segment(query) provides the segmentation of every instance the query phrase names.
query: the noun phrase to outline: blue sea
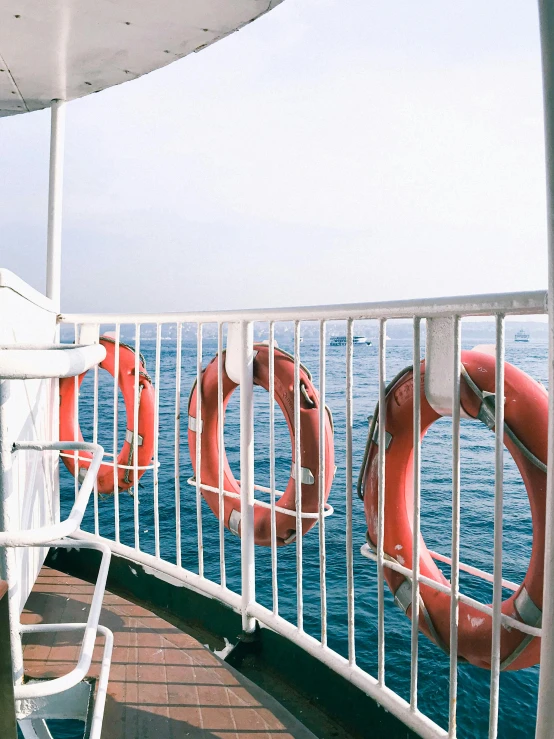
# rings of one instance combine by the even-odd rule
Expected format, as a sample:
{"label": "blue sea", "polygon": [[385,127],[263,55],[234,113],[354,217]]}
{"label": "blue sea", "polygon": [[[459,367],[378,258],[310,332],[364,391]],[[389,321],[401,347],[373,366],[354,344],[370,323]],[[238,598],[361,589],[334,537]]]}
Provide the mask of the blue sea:
{"label": "blue sea", "polygon": [[[336,512],[326,520],[329,646],[347,656],[346,548],[345,543],[345,348],[326,346],[327,402],[333,412],[337,471],[329,499]],[[494,466],[494,435],[478,422],[461,421],[462,460],[461,556],[464,561],[492,573]],[[451,527],[451,419],[440,419],[429,431],[422,445],[422,532],[428,547],[449,556]],[[176,341],[171,337],[161,343],[159,493],[161,554],[168,561],[176,562],[175,527],[174,433]],[[359,666],[377,675],[377,584],[375,564],[360,556],[366,529],[362,503],[354,493],[353,536],[356,613],[356,655]],[[195,488],[186,483],[193,473],[187,442],[187,402],[196,374],[196,343],[190,334],[184,334],[182,360],[180,458],[182,566],[198,572]],[[504,577],[518,583],[524,578],[531,549],[532,525],[526,492],[513,460],[505,453]],[[539,670],[535,668],[501,674],[500,738],[533,736]],[[368,418],[374,411],[378,393],[378,354],[376,346],[354,346],[354,491],[368,433]],[[386,684],[409,701],[410,671],[410,622],[395,604],[385,585]],[[448,658],[423,636],[419,640],[419,708],[446,728],[448,719]],[[458,735],[467,739],[488,736],[489,672],[471,666],[459,665]],[[304,537],[304,628],[318,639],[321,631],[320,610],[318,531],[316,526]],[[269,486],[269,399],[264,390],[255,388],[255,475],[257,484]],[[295,624],[296,620],[296,556],[294,544],[278,550],[279,613]],[[547,385],[547,343],[508,344],[505,358]],[[149,470],[139,484],[140,548],[154,554],[153,475]],[[112,450],[113,382],[106,372],[99,371],[99,442]],[[206,576],[219,582],[218,521],[203,503],[203,528]],[[239,391],[233,393],[226,416],[225,443],[231,468],[239,478]],[[287,425],[276,407],[277,488],[284,490],[291,467],[291,448]],[[272,608],[269,548],[256,548],[256,597],[263,605]],[[393,339],[387,341],[387,374],[390,378],[413,361],[411,339]],[[240,592],[240,540],[226,531],[225,545],[228,585]],[[80,418],[85,439],[92,440],[92,373],[88,374],[80,392]],[[120,495],[121,541],[134,546],[133,497],[124,492]],[[319,342],[308,332],[301,344],[301,361],[309,368],[318,386]],[[485,582],[461,572],[462,591],[489,604],[493,588]],[[100,534],[112,538],[114,533],[114,500],[109,496],[99,501]],[[154,374],[155,342],[147,327],[141,328],[141,348],[150,374]],[[64,468],[62,474],[62,495],[66,509],[72,503],[74,480]],[[217,352],[217,338],[207,335],[202,343],[204,367]],[[471,323],[464,324],[463,348],[471,348],[483,340],[471,337]],[[277,336],[281,348],[292,352],[293,340],[291,331]],[[83,528],[94,531],[91,501]],[[69,737],[68,728],[57,726],[55,737]],[[361,324],[356,333],[370,330]],[[124,423],[122,419],[119,438],[123,437]],[[120,420],[124,409],[120,398]]]}

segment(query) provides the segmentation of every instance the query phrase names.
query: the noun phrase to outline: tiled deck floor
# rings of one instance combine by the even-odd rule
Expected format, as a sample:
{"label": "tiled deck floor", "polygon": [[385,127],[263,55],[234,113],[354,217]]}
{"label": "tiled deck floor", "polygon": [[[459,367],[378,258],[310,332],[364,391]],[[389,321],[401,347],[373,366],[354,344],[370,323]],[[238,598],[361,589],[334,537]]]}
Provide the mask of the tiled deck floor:
{"label": "tiled deck floor", "polygon": [[[313,734],[295,720],[281,705],[226,664],[192,637],[142,607],[106,592],[101,622],[114,632],[114,647],[102,739],[170,739],[218,737],[222,739],[315,739]],[[21,619],[25,623],[85,621],[93,590],[92,585],[44,566]],[[28,634],[24,648],[25,672],[30,677],[55,677],[70,671],[78,657],[77,635],[66,634]],[[90,675],[97,677],[103,640],[99,636]]]}

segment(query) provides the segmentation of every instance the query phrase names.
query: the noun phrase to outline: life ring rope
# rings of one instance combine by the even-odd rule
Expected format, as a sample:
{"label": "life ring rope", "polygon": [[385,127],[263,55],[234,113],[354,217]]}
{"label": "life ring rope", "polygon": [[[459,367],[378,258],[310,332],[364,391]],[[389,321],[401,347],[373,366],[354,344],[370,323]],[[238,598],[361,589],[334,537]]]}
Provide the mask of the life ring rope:
{"label": "life ring rope", "polygon": [[[494,394],[484,394],[470,376],[465,367],[461,363],[461,372],[464,379],[470,388],[481,401],[481,405],[477,419],[491,430],[494,428],[495,416],[494,409],[489,406],[489,402],[494,404],[495,400]],[[504,422],[504,432],[528,460],[544,473],[547,474],[547,465],[534,455],[517,436],[512,430],[506,422]]]}
{"label": "life ring rope", "polygon": [[[102,335],[101,339],[103,343],[108,343],[121,348],[122,347],[130,350],[133,354],[137,354],[135,348],[131,345],[122,341],[121,340],[117,341],[110,336]],[[152,380],[150,376],[146,371],[146,363],[144,355],[139,351],[139,375],[145,379],[152,384]],[[144,368],[142,371],[140,368],[141,363]],[[142,386],[139,385],[139,393]]]}
{"label": "life ring rope", "polygon": [[[469,387],[481,401],[481,406],[477,419],[492,431],[495,422],[494,405],[492,408],[488,405],[495,402],[494,394],[485,394],[471,378],[464,365],[460,363],[461,374]],[[379,403],[377,402],[371,421],[357,484],[358,497],[364,501],[364,488],[363,484],[371,443],[378,443],[376,431],[378,425]],[[532,453],[505,422],[504,431],[509,438],[532,464],[546,474],[548,466]],[[399,372],[387,385],[385,392],[385,400],[390,391],[403,377],[413,371],[413,365],[409,365]]]}
{"label": "life ring rope", "polygon": [[[412,581],[409,577],[405,577],[393,594],[394,601],[403,611],[407,615],[409,609],[412,605]],[[419,598],[419,611],[423,616],[432,637],[436,644],[446,655],[450,656],[450,651],[448,646],[442,639],[437,631],[420,593]],[[370,538],[369,531],[366,531],[366,540],[368,545],[376,555],[377,553],[377,547]],[[384,561],[397,562],[395,558],[384,552]],[[467,663],[465,659],[460,657],[458,662]]]}
{"label": "life ring rope", "polygon": [[[379,408],[379,402],[377,402],[373,415],[371,417],[369,429],[361,467],[358,477],[357,486],[357,493],[360,500],[364,501],[364,479],[370,452],[371,443],[374,441],[376,428],[378,424]],[[406,375],[413,371],[413,364],[406,367],[394,376],[394,377],[387,385],[385,389],[385,402],[391,389]]]}
{"label": "life ring rope", "polygon": [[[200,487],[204,491],[240,500],[240,494],[226,489],[222,491],[218,488],[201,482]],[[285,508],[276,504],[275,509],[276,512],[296,518],[297,515],[296,510]],[[320,514],[319,511],[315,512],[302,511],[300,517],[304,519],[319,519]],[[334,509],[332,505],[325,501],[323,515],[324,519],[334,514]],[[254,498],[253,505],[255,506],[272,510],[271,503]],[[254,489],[267,493],[271,493],[271,489],[260,485],[254,485]],[[197,484],[196,478],[193,474],[187,481],[187,484],[193,487]],[[283,495],[284,491],[275,489],[275,495]]]}

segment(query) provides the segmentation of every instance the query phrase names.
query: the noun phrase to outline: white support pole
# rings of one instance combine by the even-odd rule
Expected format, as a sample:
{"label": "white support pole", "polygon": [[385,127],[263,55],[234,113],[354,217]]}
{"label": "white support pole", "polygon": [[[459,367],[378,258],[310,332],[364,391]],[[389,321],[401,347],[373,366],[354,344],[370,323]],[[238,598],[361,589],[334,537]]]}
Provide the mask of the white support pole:
{"label": "white support pole", "polygon": [[544,583],[540,678],[539,685],[536,734],[536,739],[551,739],[554,735],[554,537],[554,56],[554,2],[550,0],[539,0],[539,7],[543,72],[547,190],[548,264],[549,361],[549,405],[546,516]]}
{"label": "white support pole", "polygon": [[54,303],[57,309],[60,310],[61,290],[61,249],[63,174],[65,127],[65,101],[59,100],[53,100],[51,108],[51,125],[49,181],[48,220],[47,245],[47,271],[46,294]]}
{"label": "white support pole", "polygon": [[255,601],[255,562],[254,539],[254,406],[253,383],[253,326],[252,322],[242,321],[240,325],[241,353],[240,382],[240,459],[241,481],[241,522],[240,526],[242,581],[242,626],[245,633],[252,633],[255,629],[255,620],[248,615],[249,608]]}
{"label": "white support pole", "polygon": [[[17,526],[18,518],[14,509],[16,497],[13,490],[14,481],[13,436],[8,422],[7,401],[10,395],[11,380],[0,379],[0,532],[13,530]],[[14,683],[20,682],[23,677],[23,656],[21,640],[19,632],[20,603],[21,597],[19,570],[15,550],[9,547],[0,547],[0,578],[6,581],[9,587],[8,596],[8,606],[10,630],[10,639],[11,659]]]}

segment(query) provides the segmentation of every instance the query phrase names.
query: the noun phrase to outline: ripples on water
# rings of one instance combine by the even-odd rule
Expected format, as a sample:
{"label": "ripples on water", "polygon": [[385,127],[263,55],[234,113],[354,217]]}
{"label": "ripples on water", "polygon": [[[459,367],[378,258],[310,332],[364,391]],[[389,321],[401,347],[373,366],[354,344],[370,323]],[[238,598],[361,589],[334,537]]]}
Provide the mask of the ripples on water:
{"label": "ripples on water", "polygon": [[[347,656],[346,558],[345,553],[345,348],[327,347],[327,402],[334,415],[337,471],[330,498],[336,514],[326,520],[329,646]],[[461,556],[463,561],[492,572],[494,468],[494,435],[478,422],[461,421]],[[430,429],[422,446],[422,530],[427,546],[449,556],[451,516],[451,428],[449,419],[442,419]],[[162,557],[175,563],[174,469],[175,341],[162,342],[160,394],[160,542]],[[354,572],[356,597],[356,654],[359,665],[373,674],[377,674],[377,609],[376,566],[360,555],[366,528],[362,503],[355,496],[353,519]],[[505,454],[504,578],[519,582],[525,577],[532,535],[530,512],[525,490],[514,462]],[[182,566],[198,572],[195,489],[186,484],[192,473],[187,441],[187,401],[196,373],[196,345],[186,339],[183,343],[180,455],[181,477]],[[533,733],[539,668],[535,667],[514,673],[503,673],[500,680],[501,700],[499,736],[505,738],[529,736]],[[378,392],[377,347],[354,346],[354,490],[366,440],[369,415],[373,414]],[[395,605],[389,590],[385,586],[386,684],[409,701],[410,667],[410,622]],[[448,657],[421,635],[419,667],[419,708],[445,727],[448,719]],[[459,668],[458,728],[460,737],[486,737],[488,728],[489,672],[463,664]],[[320,617],[318,527],[304,537],[304,629],[319,639],[321,624]],[[267,393],[255,388],[255,414],[256,483],[269,486],[269,406]],[[294,545],[278,550],[279,611],[282,616],[296,623],[296,555]],[[547,385],[547,344],[507,344],[506,359]],[[145,551],[154,554],[153,475],[147,471],[140,483],[140,547]],[[219,581],[218,522],[204,503],[203,520],[206,577]],[[99,440],[108,451],[112,449],[112,408],[113,386],[106,372],[100,372],[99,414],[100,420]],[[276,408],[277,485],[283,491],[291,466],[291,448],[286,423]],[[227,410],[225,436],[228,458],[235,475],[239,478],[238,395],[235,391]],[[271,608],[270,550],[256,548],[256,596],[263,605]],[[412,362],[411,340],[391,341],[387,345],[387,374],[389,378]],[[228,586],[240,592],[240,541],[226,530],[225,544]],[[88,375],[81,391],[80,412],[85,439],[92,439],[92,372]],[[120,494],[121,542],[133,546],[133,497],[124,493]],[[319,348],[317,341],[306,337],[301,346],[301,358],[318,384]],[[490,603],[492,586],[461,572],[461,589],[468,594]],[[112,538],[114,533],[113,498],[100,500],[100,534]],[[150,372],[154,369],[155,341],[143,339],[140,346]],[[72,479],[64,468],[62,475],[62,495],[69,504],[73,488]],[[216,354],[217,341],[204,338],[203,366]],[[279,342],[283,349],[293,350],[291,333]],[[93,531],[92,504],[83,527]],[[464,340],[463,349],[480,342]],[[125,416],[120,402],[120,419]]]}

